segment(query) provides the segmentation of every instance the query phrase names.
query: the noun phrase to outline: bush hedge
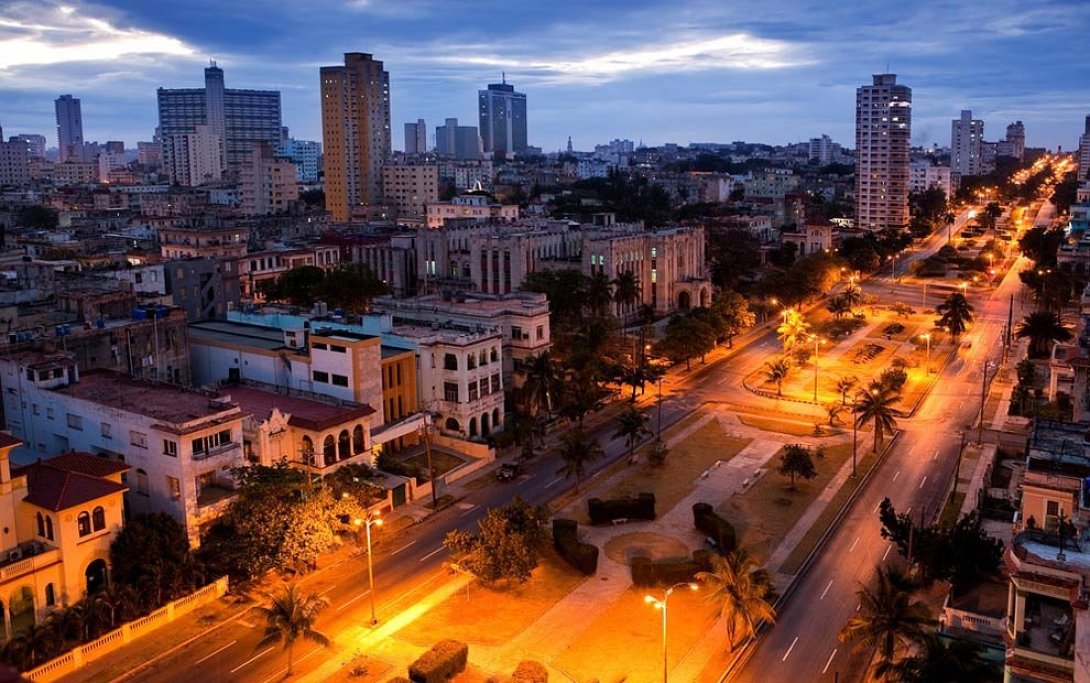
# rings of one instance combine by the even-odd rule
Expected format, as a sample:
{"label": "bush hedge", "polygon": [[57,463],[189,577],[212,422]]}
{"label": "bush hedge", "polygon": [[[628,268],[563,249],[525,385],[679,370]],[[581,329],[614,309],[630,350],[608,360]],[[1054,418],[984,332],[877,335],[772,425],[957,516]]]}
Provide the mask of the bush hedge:
{"label": "bush hedge", "polygon": [[694,580],[697,573],[711,570],[710,552],[703,550],[698,550],[693,553],[692,559],[671,559],[655,562],[644,556],[633,557],[631,567],[632,580],[635,585],[645,587],[659,585],[672,585],[677,583],[690,582]]}
{"label": "bush hedge", "polygon": [[653,520],[656,518],[655,511],[655,495],[647,492],[641,492],[634,498],[628,498],[605,500],[594,498],[588,499],[588,513],[592,524],[603,524],[623,519]]}
{"label": "bush hedge", "polygon": [[695,528],[717,542],[720,552],[726,554],[732,552],[736,547],[736,535],[733,526],[727,521],[714,512],[712,506],[706,503],[695,503],[692,507]]}
{"label": "bush hedge", "polygon": [[444,640],[439,642],[414,662],[408,669],[409,679],[414,683],[443,683],[466,669],[468,659],[468,646],[460,641],[450,640]]}
{"label": "bush hedge", "polygon": [[548,683],[548,672],[542,663],[530,660],[526,660],[519,663],[512,677],[512,683]]}
{"label": "bush hedge", "polygon": [[596,572],[599,550],[595,545],[579,542],[577,532],[578,525],[575,520],[568,519],[553,519],[553,534],[554,546],[560,557],[573,567],[585,575],[592,575]]}

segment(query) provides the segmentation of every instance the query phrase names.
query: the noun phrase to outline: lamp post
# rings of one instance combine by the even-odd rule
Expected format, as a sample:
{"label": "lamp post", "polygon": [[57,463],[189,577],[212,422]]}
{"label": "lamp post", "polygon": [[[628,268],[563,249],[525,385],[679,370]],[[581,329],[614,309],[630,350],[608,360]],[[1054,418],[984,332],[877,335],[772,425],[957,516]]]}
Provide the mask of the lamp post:
{"label": "lamp post", "polygon": [[930,344],[931,334],[927,333],[920,336],[926,341],[926,360],[925,365],[926,373],[924,374],[928,375],[931,373],[930,364]]}
{"label": "lamp post", "polygon": [[668,683],[668,661],[667,614],[668,600],[676,588],[684,586],[693,591],[699,590],[696,583],[680,582],[664,590],[662,599],[660,600],[649,594],[644,596],[645,603],[653,605],[656,609],[660,609],[662,613],[662,644],[663,666],[663,683]]}
{"label": "lamp post", "polygon": [[818,401],[818,361],[819,345],[822,341],[821,337],[815,336],[813,337],[814,345],[814,372],[813,395],[813,399],[815,403]]}
{"label": "lamp post", "polygon": [[365,528],[368,565],[368,571],[371,617],[370,622],[372,626],[377,625],[375,593],[373,571],[373,564],[371,534],[371,526],[381,526],[382,522],[379,511],[368,512],[365,518],[356,518],[353,523],[357,530],[357,543],[358,541],[358,530],[361,526]]}

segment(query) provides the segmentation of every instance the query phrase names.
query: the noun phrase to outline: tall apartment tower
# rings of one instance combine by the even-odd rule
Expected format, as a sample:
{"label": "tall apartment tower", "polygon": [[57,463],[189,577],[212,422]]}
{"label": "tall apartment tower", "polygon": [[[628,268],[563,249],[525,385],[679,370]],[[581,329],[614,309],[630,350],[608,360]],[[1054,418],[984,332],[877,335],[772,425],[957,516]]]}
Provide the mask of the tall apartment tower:
{"label": "tall apartment tower", "polygon": [[84,144],[81,109],[81,100],[70,95],[62,95],[55,100],[55,114],[56,118],[59,154],[58,161],[62,163],[66,161],[82,161]]}
{"label": "tall apartment tower", "polygon": [[1085,118],[1084,129],[1084,133],[1079,137],[1078,154],[1078,176],[1079,181],[1090,180],[1090,114]]}
{"label": "tall apartment tower", "polygon": [[1022,121],[1017,121],[1008,125],[1006,129],[1006,135],[1007,149],[1009,156],[1016,158],[1020,161],[1024,159],[1025,141],[1025,129]]}
{"label": "tall apartment tower", "polygon": [[909,87],[896,84],[896,74],[879,74],[873,76],[873,84],[857,88],[856,113],[856,171],[855,176],[856,226],[869,230],[879,230],[887,228],[901,228],[909,223],[908,194],[912,91]]}
{"label": "tall apartment tower", "polygon": [[345,53],[345,65],[320,67],[320,82],[325,178],[326,206],[334,221],[348,222],[353,207],[377,202],[382,195],[382,166],[391,154],[389,75],[384,69],[382,62],[365,53]]}
{"label": "tall apartment tower", "polygon": [[983,172],[983,134],[984,122],[979,119],[973,119],[971,110],[962,110],[958,119],[952,120],[951,147],[951,172],[959,177],[979,175]]}
{"label": "tall apartment tower", "polygon": [[527,102],[526,95],[515,91],[512,85],[507,84],[504,77],[500,84],[489,84],[486,90],[479,90],[479,133],[482,139],[484,152],[490,154],[501,152],[508,156],[524,152],[528,145],[527,122]]}
{"label": "tall apartment tower", "polygon": [[194,187],[221,180],[224,166],[222,139],[212,131],[211,126],[201,124],[191,133],[172,135],[163,148],[164,156],[170,160],[167,169],[173,182],[178,185]]}
{"label": "tall apartment tower", "polygon": [[426,124],[424,119],[419,119],[414,123],[406,123],[404,127],[405,131],[405,145],[404,149],[406,154],[422,154],[427,152],[427,131]]}

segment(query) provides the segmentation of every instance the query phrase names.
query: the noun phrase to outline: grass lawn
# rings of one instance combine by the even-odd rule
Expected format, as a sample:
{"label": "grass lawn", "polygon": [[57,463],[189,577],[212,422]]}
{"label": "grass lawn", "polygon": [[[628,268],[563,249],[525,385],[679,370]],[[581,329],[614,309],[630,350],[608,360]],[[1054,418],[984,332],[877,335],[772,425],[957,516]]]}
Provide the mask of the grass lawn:
{"label": "grass lawn", "polygon": [[440,640],[451,638],[473,643],[500,645],[508,642],[584,581],[584,577],[571,568],[550,549],[545,552],[531,580],[525,584],[499,588],[490,588],[474,583],[467,591],[461,591],[451,596],[397,633],[397,637],[421,646],[430,647]]}
{"label": "grass lawn", "polygon": [[[795,421],[749,415],[738,415],[739,421],[748,426],[757,428],[767,432],[775,432],[795,436],[815,437],[813,424],[806,424]],[[841,432],[841,428],[830,428],[827,424],[827,420],[823,420],[823,431],[825,435],[833,435]]]}
{"label": "grass lawn", "polygon": [[766,560],[796,523],[798,519],[829,482],[851,454],[851,444],[841,444],[826,448],[824,459],[813,458],[818,475],[812,480],[796,482],[797,491],[789,491],[790,480],[775,472],[780,462],[778,454],[769,461],[769,470],[748,490],[731,498],[725,503],[717,506],[716,511],[734,525],[738,538],[738,545],[745,548],[761,562]]}
{"label": "grass lawn", "polygon": [[392,665],[385,661],[360,653],[347,660],[340,671],[328,679],[337,683],[375,683],[384,679],[385,675],[391,671]]}
{"label": "grass lawn", "polygon": [[[569,672],[579,681],[599,680],[605,682],[624,681],[628,683],[657,683],[662,680],[661,613],[643,601],[645,590],[632,588],[590,622],[572,645],[552,663]],[[669,622],[669,666],[676,666],[704,632],[713,624],[717,611],[704,593],[679,590],[670,597]],[[649,593],[661,595],[661,590]]]}
{"label": "grass lawn", "polygon": [[[435,468],[436,477],[440,477],[459,466],[464,464],[465,460],[451,453],[436,448],[432,448],[432,462]],[[405,464],[418,467],[421,473],[427,478],[429,471],[426,453],[422,452],[414,455],[404,460]]]}
{"label": "grass lawn", "polygon": [[[616,482],[608,490],[595,492],[595,497],[606,499],[634,496],[641,492],[652,492],[656,497],[656,514],[662,516],[692,492],[694,483],[700,475],[718,460],[724,462],[728,461],[744,449],[753,440],[728,436],[718,419],[714,418],[668,450],[665,462],[660,468],[644,462],[629,467],[627,476]],[[585,505],[579,521],[587,523]]]}

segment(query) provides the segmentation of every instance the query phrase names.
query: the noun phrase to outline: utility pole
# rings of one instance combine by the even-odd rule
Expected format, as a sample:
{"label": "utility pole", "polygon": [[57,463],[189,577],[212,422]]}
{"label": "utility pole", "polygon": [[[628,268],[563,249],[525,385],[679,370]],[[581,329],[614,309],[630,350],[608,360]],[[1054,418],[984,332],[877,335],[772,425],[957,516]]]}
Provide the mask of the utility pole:
{"label": "utility pole", "polygon": [[1009,349],[1011,345],[1012,339],[1013,311],[1013,304],[1014,296],[1012,292],[1009,298],[1009,304],[1007,325],[1006,329],[1005,346]]}
{"label": "utility pole", "polygon": [[425,415],[422,429],[424,438],[427,465],[429,470],[429,478],[431,485],[431,491],[433,506],[433,512],[438,512],[437,482],[435,476],[435,471],[432,457],[429,432],[428,416]]}
{"label": "utility pole", "polygon": [[983,446],[983,429],[985,417],[985,406],[987,394],[988,376],[988,370],[990,362],[986,360],[983,364],[982,369],[981,405],[980,408],[980,418],[978,428],[978,443]]}

